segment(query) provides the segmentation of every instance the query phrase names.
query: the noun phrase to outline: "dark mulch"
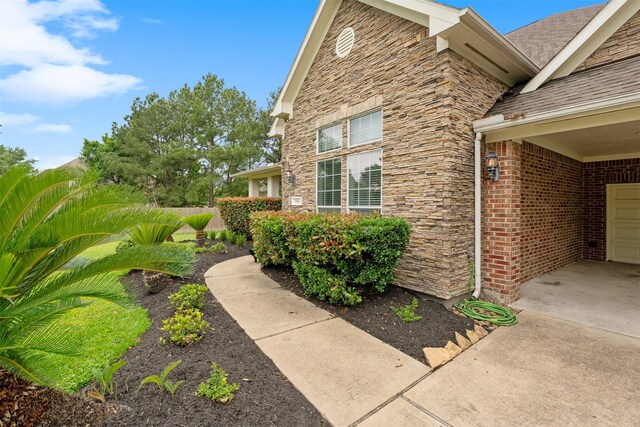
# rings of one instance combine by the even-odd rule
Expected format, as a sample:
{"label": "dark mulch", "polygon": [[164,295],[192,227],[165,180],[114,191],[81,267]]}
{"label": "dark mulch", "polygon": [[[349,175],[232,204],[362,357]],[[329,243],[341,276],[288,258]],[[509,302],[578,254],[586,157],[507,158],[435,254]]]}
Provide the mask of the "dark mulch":
{"label": "dark mulch", "polygon": [[[445,308],[442,304],[426,299],[424,295],[396,286],[390,286],[386,292],[381,294],[376,292],[363,294],[363,302],[353,307],[346,307],[333,305],[314,297],[309,299],[314,304],[342,318],[357,327],[367,332],[388,344],[424,363],[425,359],[422,349],[426,347],[442,347],[450,340],[455,342],[455,331],[465,334],[465,329],[473,329],[474,324],[472,320],[458,316]],[[304,296],[304,290],[291,268],[279,267],[266,267],[261,270],[283,287],[300,296]],[[416,313],[423,317],[419,322],[404,323],[391,311],[390,306],[401,307],[411,303],[413,298],[418,298],[420,302]]]}
{"label": "dark mulch", "polygon": [[[149,330],[141,338],[140,344],[130,349],[124,357],[127,363],[115,376],[119,386],[118,403],[129,407],[129,410],[122,410],[107,420],[105,425],[118,426],[160,425],[165,426],[210,426],[231,425],[254,426],[317,426],[324,423],[322,416],[287,380],[268,357],[264,355],[233,319],[221,306],[211,293],[207,293],[203,310],[204,317],[212,328],[201,341],[187,347],[178,347],[169,342],[163,345],[159,343],[159,337],[166,337],[165,332],[161,331],[162,320],[171,316],[174,310],[167,297],[185,283],[204,283],[204,273],[213,265],[232,258],[249,254],[248,249],[228,245],[228,254],[203,253],[198,255],[195,275],[191,279],[173,281],[172,285],[157,294],[150,295],[143,286],[141,272],[134,272],[128,276],[141,303],[148,311],[153,322]],[[226,405],[206,400],[194,395],[199,383],[210,377],[210,361],[215,362],[229,374],[229,381],[241,385],[232,402]],[[165,366],[178,359],[183,361],[168,377],[173,380],[185,380],[173,399],[168,393],[162,392],[153,384],[145,385],[136,396],[136,390],[141,380],[149,375],[159,374]]]}
{"label": "dark mulch", "polygon": [[72,395],[65,394],[57,390],[46,387],[37,386],[16,377],[0,369],[0,426],[18,426],[22,427],[39,426],[86,425],[99,425],[110,415],[116,412],[118,405],[111,403],[102,404],[76,394]]}

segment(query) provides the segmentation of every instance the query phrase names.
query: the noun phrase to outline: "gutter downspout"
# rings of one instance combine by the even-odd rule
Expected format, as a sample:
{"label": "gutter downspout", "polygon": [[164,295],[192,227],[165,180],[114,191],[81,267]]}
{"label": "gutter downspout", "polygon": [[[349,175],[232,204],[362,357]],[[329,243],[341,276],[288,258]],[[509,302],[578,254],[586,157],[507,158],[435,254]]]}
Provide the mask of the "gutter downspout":
{"label": "gutter downspout", "polygon": [[480,296],[481,288],[482,269],[481,222],[482,183],[482,167],[481,148],[482,132],[476,132],[474,143],[474,155],[475,159],[474,180],[474,235],[475,239],[474,246],[474,258],[475,272],[473,298],[476,299]]}

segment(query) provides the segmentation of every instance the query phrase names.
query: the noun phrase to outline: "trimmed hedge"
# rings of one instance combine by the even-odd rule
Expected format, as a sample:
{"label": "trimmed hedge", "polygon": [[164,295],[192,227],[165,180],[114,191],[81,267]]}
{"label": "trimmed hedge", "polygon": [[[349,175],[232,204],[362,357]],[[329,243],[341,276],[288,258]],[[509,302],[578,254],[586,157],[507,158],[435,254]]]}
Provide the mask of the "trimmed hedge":
{"label": "trimmed hedge", "polygon": [[363,289],[372,288],[382,293],[395,279],[393,272],[399,259],[405,251],[409,241],[410,225],[404,218],[384,218],[378,215],[336,214],[327,215],[268,212],[256,212],[251,215],[251,230],[253,237],[253,248],[256,259],[263,265],[291,265],[308,295],[314,295],[334,303],[353,305],[361,301],[360,293]]}
{"label": "trimmed hedge", "polygon": [[282,207],[282,203],[281,198],[275,197],[229,197],[217,199],[216,204],[227,229],[235,233],[244,235],[247,239],[251,238],[249,215],[253,212],[262,211],[279,211]]}

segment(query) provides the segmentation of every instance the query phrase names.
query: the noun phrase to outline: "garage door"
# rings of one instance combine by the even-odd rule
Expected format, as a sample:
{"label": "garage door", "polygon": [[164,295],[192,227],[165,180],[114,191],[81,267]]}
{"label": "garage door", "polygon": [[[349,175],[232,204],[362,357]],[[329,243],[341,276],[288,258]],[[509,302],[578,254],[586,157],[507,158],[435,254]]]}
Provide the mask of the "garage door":
{"label": "garage door", "polygon": [[607,237],[608,242],[607,247],[607,258],[612,261],[640,264],[640,183],[636,184],[623,184],[607,185],[607,192],[608,205],[607,214]]}

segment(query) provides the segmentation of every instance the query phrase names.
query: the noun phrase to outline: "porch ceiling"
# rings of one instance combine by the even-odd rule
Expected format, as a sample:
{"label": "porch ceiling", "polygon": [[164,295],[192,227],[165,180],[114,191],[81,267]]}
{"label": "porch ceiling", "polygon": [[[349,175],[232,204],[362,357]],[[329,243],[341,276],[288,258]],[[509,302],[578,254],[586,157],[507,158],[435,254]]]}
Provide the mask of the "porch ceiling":
{"label": "porch ceiling", "polygon": [[527,141],[584,162],[640,157],[640,120],[626,122],[594,127],[527,137]]}

